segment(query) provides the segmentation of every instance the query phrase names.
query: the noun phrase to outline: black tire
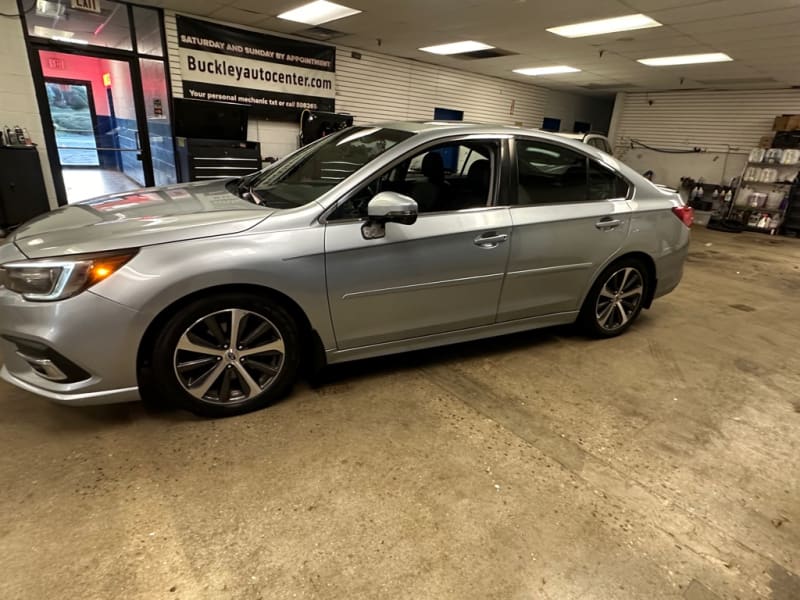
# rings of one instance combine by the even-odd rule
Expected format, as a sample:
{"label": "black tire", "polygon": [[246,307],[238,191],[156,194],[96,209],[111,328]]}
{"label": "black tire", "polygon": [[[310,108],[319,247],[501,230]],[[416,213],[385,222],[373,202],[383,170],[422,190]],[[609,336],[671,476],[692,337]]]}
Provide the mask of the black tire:
{"label": "black tire", "polygon": [[622,334],[633,324],[638,317],[650,293],[651,277],[648,266],[642,261],[632,257],[619,259],[607,267],[596,280],[585,300],[580,313],[578,323],[586,334],[598,338],[611,338]]}
{"label": "black tire", "polygon": [[[234,293],[224,293],[195,301],[182,308],[169,320],[154,346],[151,361],[153,387],[162,398],[203,417],[224,417],[242,414],[263,408],[277,401],[289,392],[297,376],[300,360],[300,338],[297,324],[285,308],[270,298]],[[229,347],[232,340],[243,345]],[[237,326],[233,338],[234,322]]]}

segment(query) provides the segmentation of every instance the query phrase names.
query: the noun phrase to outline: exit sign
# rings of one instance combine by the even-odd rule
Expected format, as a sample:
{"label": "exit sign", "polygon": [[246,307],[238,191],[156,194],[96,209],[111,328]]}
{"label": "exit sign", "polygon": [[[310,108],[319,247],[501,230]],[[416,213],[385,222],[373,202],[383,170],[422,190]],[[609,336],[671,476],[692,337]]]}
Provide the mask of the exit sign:
{"label": "exit sign", "polygon": [[101,13],[100,0],[71,0],[71,9],[79,10],[87,12],[91,12],[99,14]]}

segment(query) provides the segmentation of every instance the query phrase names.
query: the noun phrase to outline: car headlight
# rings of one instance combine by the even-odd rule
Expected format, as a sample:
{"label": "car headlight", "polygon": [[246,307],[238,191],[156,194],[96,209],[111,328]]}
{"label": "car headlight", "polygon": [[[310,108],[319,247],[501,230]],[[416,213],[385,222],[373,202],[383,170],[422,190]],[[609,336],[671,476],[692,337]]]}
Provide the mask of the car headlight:
{"label": "car headlight", "polygon": [[0,265],[0,284],[10,291],[20,294],[27,300],[44,302],[62,300],[76,295],[110,276],[136,255],[137,249],[112,252],[69,256],[49,259],[17,261]]}

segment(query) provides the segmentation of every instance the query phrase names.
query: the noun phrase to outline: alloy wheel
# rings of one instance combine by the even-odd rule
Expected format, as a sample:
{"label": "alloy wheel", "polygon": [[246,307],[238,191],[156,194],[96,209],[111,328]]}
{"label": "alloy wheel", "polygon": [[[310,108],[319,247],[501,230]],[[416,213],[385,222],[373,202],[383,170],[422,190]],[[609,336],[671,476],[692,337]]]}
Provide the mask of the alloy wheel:
{"label": "alloy wheel", "polygon": [[600,327],[608,331],[614,331],[624,326],[634,317],[642,302],[644,294],[644,280],[639,270],[632,267],[625,267],[613,273],[600,290],[596,304],[595,316]]}
{"label": "alloy wheel", "polygon": [[187,329],[179,339],[174,354],[174,369],[176,377],[184,389],[194,397],[208,403],[229,405],[243,403],[259,395],[273,383],[282,370],[285,357],[285,347],[283,337],[278,329],[269,319],[252,311],[241,309],[228,309],[210,314],[198,320]]}

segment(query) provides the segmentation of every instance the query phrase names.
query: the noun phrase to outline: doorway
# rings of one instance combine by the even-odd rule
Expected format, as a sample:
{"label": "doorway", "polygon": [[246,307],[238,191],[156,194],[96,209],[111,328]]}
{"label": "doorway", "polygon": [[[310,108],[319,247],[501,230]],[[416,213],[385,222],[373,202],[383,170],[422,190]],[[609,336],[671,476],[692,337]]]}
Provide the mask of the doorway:
{"label": "doorway", "polygon": [[22,14],[43,128],[58,204],[63,205],[102,195],[124,192],[143,187],[177,182],[171,119],[170,85],[166,57],[166,39],[163,27],[163,13],[158,9],[109,0],[94,0],[90,7],[81,3],[45,2]]}
{"label": "doorway", "polygon": [[60,171],[69,204],[98,196],[136,189],[147,185],[142,158],[138,120],[133,99],[131,74],[128,61],[39,49],[38,54],[47,95],[48,111],[45,124],[53,131],[57,152],[58,164],[53,166]]}
{"label": "doorway", "polygon": [[55,133],[60,163],[64,166],[94,167],[99,166],[96,140],[94,134],[96,118],[92,95],[91,81],[68,80],[45,77],[45,83],[49,107],[53,122],[56,126]]}

